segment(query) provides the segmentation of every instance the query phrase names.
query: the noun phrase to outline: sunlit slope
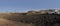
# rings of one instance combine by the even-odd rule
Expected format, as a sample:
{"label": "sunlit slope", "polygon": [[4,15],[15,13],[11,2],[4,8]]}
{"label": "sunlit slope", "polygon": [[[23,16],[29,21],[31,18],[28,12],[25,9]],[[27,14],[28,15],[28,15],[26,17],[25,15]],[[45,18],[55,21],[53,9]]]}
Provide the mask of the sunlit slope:
{"label": "sunlit slope", "polygon": [[32,24],[27,24],[19,22],[17,22],[5,19],[1,18],[0,19],[0,26],[32,26]]}
{"label": "sunlit slope", "polygon": [[1,18],[11,15],[10,13],[0,13],[0,18]]}
{"label": "sunlit slope", "polygon": [[[21,19],[18,18],[23,15],[11,13],[0,13],[0,26],[33,26],[33,24],[21,23],[23,22],[16,22]],[[15,21],[14,22],[14,20],[15,20]]]}
{"label": "sunlit slope", "polygon": [[[43,26],[44,24],[42,24],[42,23],[45,23],[46,21],[49,22],[50,25],[51,23],[55,23],[55,22],[58,23],[58,21],[60,22],[60,14],[58,15],[58,14],[33,14],[33,15],[26,15],[24,14],[23,15],[19,13],[6,13],[6,14],[0,14],[0,18],[4,18],[0,20],[1,23],[0,23],[2,25],[2,24],[9,24],[9,26],[10,26],[10,24],[12,25],[12,24],[14,24],[13,26],[16,24],[19,24],[19,26],[21,25],[22,26],[22,24],[26,26],[27,23],[29,26],[34,26],[32,24],[38,24],[39,25],[42,24]],[[44,22],[45,19],[45,22]],[[57,20],[55,21],[55,20]],[[10,23],[10,22],[12,22]],[[41,22],[43,22],[41,23]],[[3,21],[2,20],[3,20]]]}

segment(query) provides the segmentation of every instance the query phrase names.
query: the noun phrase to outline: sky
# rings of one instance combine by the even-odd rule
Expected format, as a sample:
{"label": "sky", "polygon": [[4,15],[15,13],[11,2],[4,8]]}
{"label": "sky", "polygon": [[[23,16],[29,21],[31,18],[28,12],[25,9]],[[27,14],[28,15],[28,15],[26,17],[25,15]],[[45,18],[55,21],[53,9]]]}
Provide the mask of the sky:
{"label": "sky", "polygon": [[60,9],[60,0],[0,0],[0,12],[23,12],[31,10],[35,10],[48,9]]}

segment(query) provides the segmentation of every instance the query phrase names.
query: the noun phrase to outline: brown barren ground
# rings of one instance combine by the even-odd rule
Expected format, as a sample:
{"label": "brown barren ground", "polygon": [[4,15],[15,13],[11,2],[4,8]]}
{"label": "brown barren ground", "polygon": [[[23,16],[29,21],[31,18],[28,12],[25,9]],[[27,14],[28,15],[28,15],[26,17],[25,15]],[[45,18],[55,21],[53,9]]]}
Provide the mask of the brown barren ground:
{"label": "brown barren ground", "polygon": [[13,21],[1,18],[0,19],[0,26],[33,26],[33,24],[29,24],[18,22]]}

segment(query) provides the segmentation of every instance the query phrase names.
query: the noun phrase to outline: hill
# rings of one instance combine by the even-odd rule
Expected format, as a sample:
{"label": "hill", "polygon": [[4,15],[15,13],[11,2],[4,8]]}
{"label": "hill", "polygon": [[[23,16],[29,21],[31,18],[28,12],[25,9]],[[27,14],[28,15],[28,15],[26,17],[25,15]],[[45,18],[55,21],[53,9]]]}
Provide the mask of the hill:
{"label": "hill", "polygon": [[[13,24],[17,24],[19,22],[22,24],[23,23],[23,26],[25,24],[25,26],[26,26],[26,24],[28,24],[32,26],[35,24],[35,26],[52,26],[57,23],[60,24],[60,14],[32,14],[31,16],[30,14],[27,13],[0,13],[0,18],[4,18],[0,20],[0,21],[3,24],[5,22],[6,23],[8,22],[8,23],[13,25]],[[12,21],[12,23],[9,23],[10,22]],[[19,26],[21,25],[19,24]],[[2,21],[2,20],[4,20]],[[6,22],[6,21],[8,21]],[[28,14],[28,15],[27,14]],[[15,22],[15,23],[14,23]],[[16,22],[17,22],[17,23]],[[8,25],[7,25],[8,26]],[[10,26],[11,26],[11,25]]]}

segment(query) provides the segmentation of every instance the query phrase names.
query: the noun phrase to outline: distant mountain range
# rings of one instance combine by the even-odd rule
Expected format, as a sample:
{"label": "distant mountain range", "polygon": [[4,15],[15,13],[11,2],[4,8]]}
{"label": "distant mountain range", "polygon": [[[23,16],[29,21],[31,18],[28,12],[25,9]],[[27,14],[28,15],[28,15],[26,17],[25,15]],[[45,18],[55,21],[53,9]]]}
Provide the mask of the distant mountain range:
{"label": "distant mountain range", "polygon": [[46,13],[50,14],[54,14],[52,13],[56,14],[60,14],[60,10],[52,9],[48,9],[44,10],[36,10],[38,11],[34,10],[25,12],[0,12],[1,13],[22,13],[33,14],[48,14]]}

